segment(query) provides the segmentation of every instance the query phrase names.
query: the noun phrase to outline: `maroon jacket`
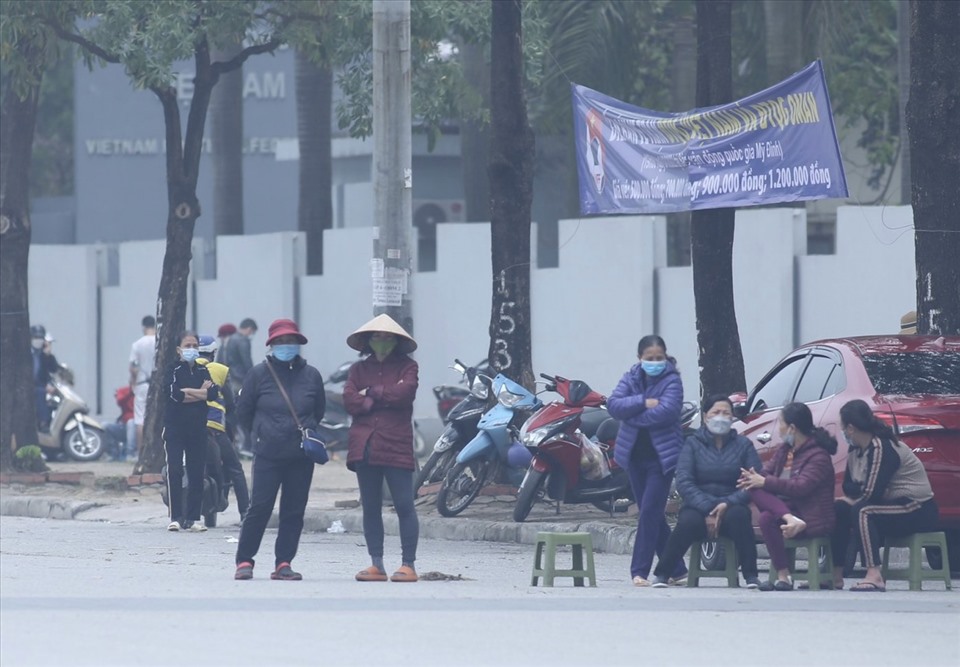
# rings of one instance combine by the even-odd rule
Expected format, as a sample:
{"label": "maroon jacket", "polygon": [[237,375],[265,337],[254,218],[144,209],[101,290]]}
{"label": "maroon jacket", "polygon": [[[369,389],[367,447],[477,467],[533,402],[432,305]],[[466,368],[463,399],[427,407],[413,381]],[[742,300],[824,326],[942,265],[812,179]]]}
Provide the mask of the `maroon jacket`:
{"label": "maroon jacket", "polygon": [[811,438],[795,449],[789,480],[780,478],[789,450],[785,444],[780,446],[764,467],[762,473],[765,478],[764,489],[784,499],[793,512],[808,525],[803,535],[812,537],[829,535],[833,531],[835,521],[834,496],[835,475],[830,454]]}
{"label": "maroon jacket", "polygon": [[[413,404],[418,386],[418,364],[405,354],[395,351],[381,363],[372,355],[354,364],[350,369],[343,393],[345,410],[353,417],[350,429],[347,468],[355,471],[356,464],[365,460],[370,464],[415,470],[413,442]],[[367,389],[366,395],[359,394],[363,389]]]}

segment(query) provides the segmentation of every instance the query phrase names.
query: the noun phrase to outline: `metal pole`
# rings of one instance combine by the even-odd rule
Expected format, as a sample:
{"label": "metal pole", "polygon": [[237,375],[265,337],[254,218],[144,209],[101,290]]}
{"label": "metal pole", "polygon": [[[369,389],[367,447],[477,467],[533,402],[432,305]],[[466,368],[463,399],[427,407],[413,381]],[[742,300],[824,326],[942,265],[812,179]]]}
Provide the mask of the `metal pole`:
{"label": "metal pole", "polygon": [[373,258],[371,265],[373,287],[372,302],[374,314],[387,313],[412,334],[413,330],[410,277],[413,266],[411,255],[412,217],[411,96],[410,19],[410,0],[373,0],[373,179],[375,203]]}

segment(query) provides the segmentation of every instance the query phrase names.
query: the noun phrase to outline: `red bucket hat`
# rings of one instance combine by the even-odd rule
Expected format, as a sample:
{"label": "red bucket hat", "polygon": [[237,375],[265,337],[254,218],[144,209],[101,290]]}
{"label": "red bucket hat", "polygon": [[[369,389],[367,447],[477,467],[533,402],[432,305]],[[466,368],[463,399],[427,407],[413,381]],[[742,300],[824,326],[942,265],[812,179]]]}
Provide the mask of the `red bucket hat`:
{"label": "red bucket hat", "polygon": [[306,344],[309,340],[302,334],[301,334],[297,325],[292,319],[278,319],[271,323],[268,330],[268,337],[266,343],[269,347],[276,338],[286,335],[296,335],[300,344]]}
{"label": "red bucket hat", "polygon": [[227,337],[237,332],[236,326],[231,323],[225,323],[219,327],[218,332],[218,337],[221,338]]}

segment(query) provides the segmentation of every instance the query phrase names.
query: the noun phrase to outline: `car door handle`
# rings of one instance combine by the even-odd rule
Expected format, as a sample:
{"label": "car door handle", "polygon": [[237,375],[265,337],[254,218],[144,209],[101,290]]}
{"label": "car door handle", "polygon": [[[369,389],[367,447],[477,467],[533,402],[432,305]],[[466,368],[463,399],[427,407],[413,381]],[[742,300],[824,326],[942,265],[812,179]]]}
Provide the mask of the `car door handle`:
{"label": "car door handle", "polygon": [[769,432],[763,432],[757,436],[757,440],[764,445],[770,441],[772,437]]}

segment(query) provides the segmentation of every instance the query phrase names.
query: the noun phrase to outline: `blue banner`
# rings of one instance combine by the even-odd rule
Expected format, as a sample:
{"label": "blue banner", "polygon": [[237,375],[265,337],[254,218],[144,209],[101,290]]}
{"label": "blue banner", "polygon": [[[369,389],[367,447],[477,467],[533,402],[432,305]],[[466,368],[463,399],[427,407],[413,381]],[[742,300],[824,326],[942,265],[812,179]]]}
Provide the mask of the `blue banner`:
{"label": "blue banner", "polygon": [[652,111],[626,104],[585,87],[572,84],[575,135],[581,214],[652,214],[714,208],[739,207],[849,196],[821,62],[817,61],[782,82],[746,98],[727,104],[675,114]]}

